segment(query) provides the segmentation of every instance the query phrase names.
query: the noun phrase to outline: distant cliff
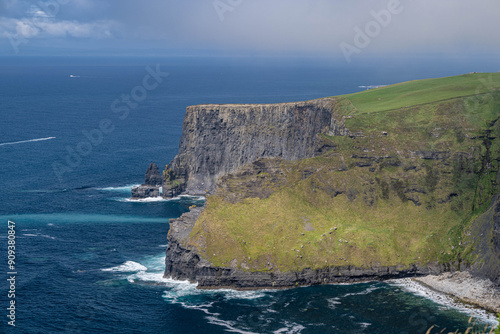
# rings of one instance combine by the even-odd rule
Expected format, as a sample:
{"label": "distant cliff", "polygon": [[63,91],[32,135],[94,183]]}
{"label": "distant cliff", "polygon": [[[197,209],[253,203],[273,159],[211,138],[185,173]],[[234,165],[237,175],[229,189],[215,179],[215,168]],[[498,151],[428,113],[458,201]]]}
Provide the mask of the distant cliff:
{"label": "distant cliff", "polygon": [[287,160],[295,160],[317,156],[325,150],[325,142],[319,134],[332,135],[345,135],[349,133],[345,126],[343,117],[339,113],[340,109],[335,97],[302,102],[260,105],[200,105],[187,107],[178,154],[163,173],[166,178],[165,192],[175,187],[174,195],[181,191],[190,194],[202,194],[214,192],[217,179],[245,164],[262,157],[280,157]]}

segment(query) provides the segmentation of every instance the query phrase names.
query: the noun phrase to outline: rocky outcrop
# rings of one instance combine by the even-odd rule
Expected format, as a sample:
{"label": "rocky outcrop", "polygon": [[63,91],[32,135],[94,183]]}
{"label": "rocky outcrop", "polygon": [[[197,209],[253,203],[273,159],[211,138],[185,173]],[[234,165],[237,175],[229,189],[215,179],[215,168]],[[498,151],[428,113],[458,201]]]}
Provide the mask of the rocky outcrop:
{"label": "rocky outcrop", "polygon": [[470,270],[474,275],[488,279],[500,286],[500,194],[498,194],[489,209],[482,215],[476,219],[471,229],[468,233],[471,235],[475,245],[475,254],[479,260],[475,262]]}
{"label": "rocky outcrop", "polygon": [[148,168],[145,175],[145,182],[140,186],[132,188],[132,199],[138,199],[152,197],[156,197],[160,196],[160,189],[162,186],[162,178],[160,174],[157,166],[155,163],[151,163]]}
{"label": "rocky outcrop", "polygon": [[402,266],[357,267],[353,266],[332,266],[314,270],[306,269],[299,272],[259,271],[245,271],[235,266],[229,267],[216,267],[200,255],[197,249],[189,244],[189,236],[194,225],[203,210],[201,207],[197,207],[184,214],[179,218],[170,220],[170,228],[167,239],[168,243],[166,254],[164,277],[180,280],[187,280],[198,283],[198,288],[211,289],[228,288],[244,290],[248,289],[271,288],[287,288],[301,286],[336,283],[348,283],[375,280],[384,280],[396,278],[413,277],[431,274],[437,274],[454,268],[437,264]]}
{"label": "rocky outcrop", "polygon": [[[183,131],[179,148],[179,153],[164,172],[171,175],[170,181],[172,186],[189,194],[202,194],[214,192],[217,179],[245,164],[263,157],[279,157],[286,160],[294,160],[313,157],[322,153],[329,144],[324,141],[321,135],[347,135],[348,131],[344,124],[344,118],[340,115],[336,98],[325,98],[303,102],[256,105],[201,105],[188,107],[183,124]],[[166,185],[165,193],[172,188]]]}
{"label": "rocky outcrop", "polygon": [[143,185],[136,187],[132,188],[132,199],[142,199],[150,197],[158,197],[160,196],[159,187],[155,186],[148,186]]}
{"label": "rocky outcrop", "polygon": [[162,185],[162,178],[160,174],[159,170],[156,164],[155,163],[151,163],[146,172],[145,177],[145,181],[143,185],[155,186],[159,186],[158,187]]}

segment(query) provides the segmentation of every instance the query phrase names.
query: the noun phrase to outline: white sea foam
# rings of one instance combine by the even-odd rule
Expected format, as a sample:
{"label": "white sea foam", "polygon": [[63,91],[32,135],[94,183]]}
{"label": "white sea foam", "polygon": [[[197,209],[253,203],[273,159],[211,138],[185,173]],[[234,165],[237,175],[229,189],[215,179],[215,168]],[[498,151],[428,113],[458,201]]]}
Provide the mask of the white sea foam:
{"label": "white sea foam", "polygon": [[149,256],[138,262],[129,260],[122,264],[114,267],[101,269],[101,271],[120,273],[125,273],[121,277],[121,279],[126,279],[132,283],[151,283],[168,285],[169,280],[163,278],[165,255],[162,254],[157,256]]}
{"label": "white sea foam", "polygon": [[234,321],[229,321],[220,319],[215,316],[207,316],[206,318],[210,324],[219,325],[217,326],[225,327],[227,332],[237,333],[244,334],[257,334],[257,333],[246,330],[239,329],[235,327],[238,324]]}
{"label": "white sea foam", "polygon": [[42,237],[50,239],[55,240],[56,238],[49,235],[39,233],[35,234],[25,233],[27,234],[22,234],[23,236],[32,237]]}
{"label": "white sea foam", "polygon": [[198,310],[206,314],[206,318],[209,323],[223,327],[228,332],[247,334],[255,333],[237,325],[242,322],[225,320],[220,318],[220,314],[212,311],[213,305],[216,301],[209,301],[215,296],[222,296],[225,300],[242,299],[248,299],[248,300],[265,297],[265,290],[255,291],[238,291],[226,289],[212,290],[201,290],[197,289],[197,284],[193,284],[187,281],[178,281],[163,278],[163,282],[168,289],[163,294],[164,299],[173,304],[178,304],[187,309],[193,309]]}
{"label": "white sea foam", "polygon": [[368,287],[368,288],[364,290],[359,292],[347,293],[339,297],[341,298],[348,297],[348,296],[363,295],[368,294],[374,291],[379,289],[381,287],[377,287],[373,286],[372,287]]}
{"label": "white sea foam", "polygon": [[156,197],[151,197],[138,199],[124,198],[115,198],[116,201],[123,202],[147,203],[152,202],[165,202],[170,200],[168,199],[166,199],[160,196]]}
{"label": "white sea foam", "polygon": [[335,298],[331,298],[327,299],[329,309],[334,309],[338,306],[337,305],[343,304],[338,300],[341,298],[337,297],[333,297]]}
{"label": "white sea foam", "polygon": [[266,296],[265,290],[259,290],[241,291],[226,289],[221,289],[216,291],[219,293],[223,293],[224,295],[224,299],[227,300],[239,299],[250,300],[261,298]]}
{"label": "white sea foam", "polygon": [[[153,284],[165,286],[165,290],[162,297],[170,303],[180,305],[184,308],[198,310],[206,314],[206,319],[208,323],[224,327],[227,332],[247,334],[254,334],[245,328],[238,326],[239,322],[225,320],[220,318],[220,314],[212,311],[215,301],[211,301],[214,296],[221,296],[226,300],[242,299],[251,300],[264,297],[268,291],[263,290],[251,291],[237,291],[228,289],[212,290],[203,290],[197,289],[197,284],[186,281],[181,281],[163,277],[165,258],[165,254],[154,256],[150,256],[143,259],[139,262],[131,261],[127,261],[122,265],[110,268],[102,269],[102,271],[131,273],[124,277],[131,283],[138,283]],[[291,331],[291,333],[299,333],[299,331]]]}
{"label": "white sea foam", "polygon": [[[163,296],[166,300],[173,304],[178,304],[187,309],[192,309],[200,311],[206,314],[206,318],[208,323],[224,327],[229,332],[245,334],[254,334],[256,333],[240,328],[236,328],[238,322],[220,319],[220,314],[210,310],[213,306],[214,302],[210,302],[204,301],[199,298],[186,298],[184,297],[209,296],[214,293],[214,291],[206,290],[196,290],[197,284],[193,284],[186,281],[176,281],[171,279],[167,279],[167,285],[170,289],[166,291]],[[222,293],[218,289],[215,293]]]}
{"label": "white sea foam", "polygon": [[174,280],[170,278],[165,278],[165,283],[168,289],[164,293],[162,297],[169,302],[173,304],[179,304],[185,308],[192,309],[196,309],[202,311],[207,314],[216,315],[207,309],[213,306],[213,302],[199,303],[201,302],[191,301],[185,300],[184,296],[185,297],[199,296],[208,293],[204,290],[197,290],[197,283],[191,283],[188,281],[180,281]]}
{"label": "white sea foam", "polygon": [[197,202],[198,201],[205,201],[205,197],[201,196],[200,196],[181,195],[176,197],[170,198],[164,198],[160,196],[156,197],[152,197],[136,199],[128,198],[121,198],[117,197],[112,199],[121,202],[145,203],[157,202],[161,202],[178,201],[185,200]]}
{"label": "white sea foam", "polygon": [[131,272],[146,271],[148,267],[146,267],[141,264],[137,262],[131,261],[126,261],[124,264],[114,267],[109,268],[101,269],[102,271],[117,272]]}
{"label": "white sea foam", "polygon": [[453,308],[459,311],[491,324],[498,324],[494,315],[486,311],[460,302],[449,296],[428,288],[414,281],[410,278],[399,279],[389,280],[388,283],[402,288],[407,291],[419,296],[421,296],[431,300],[436,303],[444,306],[447,308]]}
{"label": "white sea foam", "polygon": [[163,273],[156,273],[144,271],[139,271],[138,273],[128,276],[127,279],[130,283],[145,282],[149,282],[161,284],[164,283],[168,283],[168,279],[164,278],[163,277]]}
{"label": "white sea foam", "polygon": [[123,279],[127,279],[131,283],[154,283],[167,285],[174,281],[163,278],[165,256],[164,254],[156,256],[149,256],[139,262],[131,261],[127,261],[121,265],[109,268],[101,269],[101,271],[120,273],[124,273],[127,275],[120,277]]}
{"label": "white sea foam", "polygon": [[371,325],[373,324],[365,322],[361,322],[357,324],[360,325],[362,329],[366,329],[367,328]]}
{"label": "white sea foam", "polygon": [[12,142],[0,143],[0,146],[4,146],[9,145],[19,144],[33,142],[44,141],[54,139],[57,137],[47,137],[45,138],[39,138],[27,140]]}
{"label": "white sea foam", "polygon": [[155,256],[148,256],[141,260],[141,263],[148,268],[148,271],[157,272],[159,272],[163,273],[165,268],[165,253],[162,252],[162,253]]}
{"label": "white sea foam", "polygon": [[139,186],[141,185],[139,184],[134,184],[132,185],[128,185],[116,187],[109,187],[101,188],[97,188],[97,190],[106,191],[125,192],[125,191],[130,192],[132,188]]}
{"label": "white sea foam", "polygon": [[273,332],[273,333],[277,334],[282,333],[300,333],[307,327],[305,327],[302,325],[295,323],[291,323],[287,321],[284,322],[285,327],[279,329]]}

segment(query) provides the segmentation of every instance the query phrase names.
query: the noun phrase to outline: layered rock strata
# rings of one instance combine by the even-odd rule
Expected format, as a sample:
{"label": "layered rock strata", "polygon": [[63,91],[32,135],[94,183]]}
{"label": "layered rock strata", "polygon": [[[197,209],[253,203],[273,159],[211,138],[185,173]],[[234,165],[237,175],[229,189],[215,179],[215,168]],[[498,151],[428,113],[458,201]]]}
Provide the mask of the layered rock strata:
{"label": "layered rock strata", "polygon": [[302,102],[256,105],[200,105],[188,107],[185,115],[179,153],[168,166],[164,173],[168,175],[165,191],[176,195],[182,192],[194,195],[212,193],[219,178],[245,164],[263,157],[280,157],[287,160],[296,160],[316,156],[329,147],[320,135],[345,135],[350,134],[344,124],[344,118],[340,115],[336,98],[324,98]]}

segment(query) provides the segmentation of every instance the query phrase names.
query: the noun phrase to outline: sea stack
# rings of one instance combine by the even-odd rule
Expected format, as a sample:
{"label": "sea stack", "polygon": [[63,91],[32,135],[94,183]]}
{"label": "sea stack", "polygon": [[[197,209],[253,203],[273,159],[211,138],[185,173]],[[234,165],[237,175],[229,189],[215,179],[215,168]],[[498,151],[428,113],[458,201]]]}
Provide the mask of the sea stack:
{"label": "sea stack", "polygon": [[138,199],[152,197],[156,197],[160,196],[161,192],[162,184],[162,178],[160,174],[157,166],[155,163],[151,163],[148,168],[145,175],[145,182],[141,185],[132,189],[132,199]]}

